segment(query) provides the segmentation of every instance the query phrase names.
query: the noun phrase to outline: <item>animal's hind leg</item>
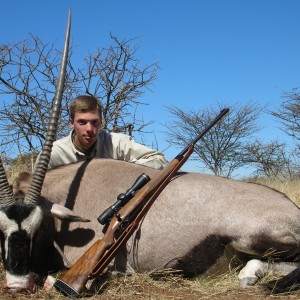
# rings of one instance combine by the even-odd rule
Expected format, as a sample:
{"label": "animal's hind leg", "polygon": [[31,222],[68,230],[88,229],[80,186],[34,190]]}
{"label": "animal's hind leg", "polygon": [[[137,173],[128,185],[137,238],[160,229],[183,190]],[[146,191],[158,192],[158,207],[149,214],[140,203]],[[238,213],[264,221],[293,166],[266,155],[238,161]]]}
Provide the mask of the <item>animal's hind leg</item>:
{"label": "animal's hind leg", "polygon": [[[183,276],[188,277],[194,277],[201,274],[207,274],[211,273],[212,269],[216,269],[215,267],[221,263],[225,250],[225,245],[228,245],[230,241],[227,237],[219,236],[214,234],[208,236],[199,244],[192,248],[190,252],[184,256],[178,259],[174,265],[169,265],[169,267],[182,271]],[[228,263],[226,268],[228,271]]]}
{"label": "animal's hind leg", "polygon": [[277,293],[286,292],[294,290],[299,289],[300,281],[300,268],[296,268],[290,273],[286,276],[277,280],[272,281],[267,284],[267,286],[272,292],[273,293]]}
{"label": "animal's hind leg", "polygon": [[280,275],[285,275],[291,272],[296,269],[299,265],[298,263],[278,262],[271,262],[261,261],[257,259],[254,259],[249,261],[246,265],[240,272],[238,276],[241,285],[246,287],[251,286],[257,283],[259,279],[269,274]]}

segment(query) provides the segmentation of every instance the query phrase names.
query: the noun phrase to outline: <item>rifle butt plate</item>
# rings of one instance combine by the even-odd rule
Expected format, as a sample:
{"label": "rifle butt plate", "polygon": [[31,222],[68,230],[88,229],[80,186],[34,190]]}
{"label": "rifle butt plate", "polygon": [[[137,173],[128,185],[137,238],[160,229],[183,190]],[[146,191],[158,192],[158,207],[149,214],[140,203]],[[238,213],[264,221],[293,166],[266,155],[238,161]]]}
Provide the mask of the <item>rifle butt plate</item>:
{"label": "rifle butt plate", "polygon": [[80,293],[79,293],[74,289],[70,286],[61,280],[59,279],[58,278],[54,284],[54,287],[60,292],[66,296],[68,296],[72,298],[76,298],[80,296]]}

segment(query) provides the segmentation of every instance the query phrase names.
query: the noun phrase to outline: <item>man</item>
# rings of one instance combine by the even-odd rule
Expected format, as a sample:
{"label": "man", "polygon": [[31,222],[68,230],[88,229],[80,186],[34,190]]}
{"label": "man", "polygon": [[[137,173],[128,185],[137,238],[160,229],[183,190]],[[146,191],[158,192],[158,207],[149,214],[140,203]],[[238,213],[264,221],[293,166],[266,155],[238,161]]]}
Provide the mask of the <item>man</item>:
{"label": "man", "polygon": [[99,102],[96,98],[89,96],[79,96],[70,103],[70,122],[72,129],[68,136],[54,142],[48,167],[50,169],[84,160],[88,158],[109,158],[126,161],[147,166],[158,169],[162,169],[167,163],[166,158],[160,153],[136,142],[129,136],[118,133],[109,133],[105,131],[100,131],[102,121],[101,116],[101,106]]}

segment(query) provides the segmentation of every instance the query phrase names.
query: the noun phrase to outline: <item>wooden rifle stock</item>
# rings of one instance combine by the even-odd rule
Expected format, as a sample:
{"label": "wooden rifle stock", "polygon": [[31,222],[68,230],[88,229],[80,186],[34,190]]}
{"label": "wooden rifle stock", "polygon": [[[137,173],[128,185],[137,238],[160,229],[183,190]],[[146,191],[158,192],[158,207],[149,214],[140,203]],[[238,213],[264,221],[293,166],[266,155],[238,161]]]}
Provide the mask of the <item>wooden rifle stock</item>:
{"label": "wooden rifle stock", "polygon": [[[220,120],[228,113],[229,109],[223,109],[220,113],[199,135],[192,143],[183,150],[164,168],[152,179],[138,191],[131,200],[123,206],[111,220],[103,237],[95,242],[76,262],[72,265],[70,269],[60,275],[54,284],[55,288],[64,294],[71,297],[77,297],[81,295],[89,278],[94,278],[102,273],[114,257],[120,246],[125,244],[137,228],[141,220],[146,214],[155,200],[170,181],[194,151],[194,145]],[[123,222],[128,220],[138,210],[137,214],[129,223],[119,236],[115,237],[116,231],[119,229]]]}

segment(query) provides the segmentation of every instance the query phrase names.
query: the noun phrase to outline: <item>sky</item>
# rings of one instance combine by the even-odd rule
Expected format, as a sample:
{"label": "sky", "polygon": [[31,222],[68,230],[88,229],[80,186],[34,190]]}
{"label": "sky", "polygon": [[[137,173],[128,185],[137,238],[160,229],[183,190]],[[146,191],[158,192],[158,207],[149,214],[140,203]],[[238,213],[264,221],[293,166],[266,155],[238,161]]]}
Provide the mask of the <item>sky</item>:
{"label": "sky", "polygon": [[[188,110],[209,107],[218,101],[230,104],[237,103],[241,104],[252,102],[268,105],[268,109],[277,109],[283,100],[283,94],[299,86],[300,78],[300,0],[294,0],[136,0],[51,0],[1,1],[0,42],[4,44],[16,42],[28,38],[31,32],[46,42],[53,43],[57,49],[62,49],[67,19],[68,9],[72,11],[71,41],[75,47],[74,54],[75,59],[81,60],[88,51],[93,52],[98,48],[111,46],[110,33],[121,39],[138,38],[140,42],[139,57],[144,65],[157,62],[160,68],[152,88],[153,93],[146,93],[143,100],[150,105],[141,109],[140,113],[145,120],[154,120],[153,130],[155,130],[159,149],[164,152],[170,161],[181,149],[167,148],[163,124],[171,119],[166,107],[172,105]],[[264,128],[260,134],[265,141],[278,138],[285,139],[284,133],[278,129],[278,123],[269,116],[264,116],[259,122]]]}

